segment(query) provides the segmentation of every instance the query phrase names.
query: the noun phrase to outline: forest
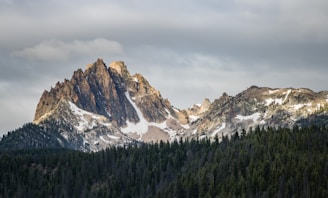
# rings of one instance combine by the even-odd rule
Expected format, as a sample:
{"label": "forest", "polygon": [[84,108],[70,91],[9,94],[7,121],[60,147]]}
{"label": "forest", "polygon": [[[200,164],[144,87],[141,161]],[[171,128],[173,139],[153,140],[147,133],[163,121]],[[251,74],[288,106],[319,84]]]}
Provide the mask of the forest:
{"label": "forest", "polygon": [[250,129],[248,133],[244,130],[237,132],[229,138],[224,136],[220,142],[218,137],[214,140],[204,139],[177,140],[171,143],[163,142],[148,144],[132,145],[124,147],[115,147],[94,153],[85,153],[71,150],[55,149],[39,149],[4,151],[0,151],[0,197],[146,197],[285,197],[328,197],[328,127],[310,126],[301,128],[296,127],[292,129],[284,128],[260,128]]}

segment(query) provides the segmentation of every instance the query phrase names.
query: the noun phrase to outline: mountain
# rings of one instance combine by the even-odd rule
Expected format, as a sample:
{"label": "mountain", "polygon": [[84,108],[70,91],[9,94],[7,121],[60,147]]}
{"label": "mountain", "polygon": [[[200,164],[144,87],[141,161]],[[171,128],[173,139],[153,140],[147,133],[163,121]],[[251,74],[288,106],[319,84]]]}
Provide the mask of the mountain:
{"label": "mountain", "polygon": [[[211,138],[229,136],[235,132],[257,127],[292,127],[296,124],[300,126],[317,122],[324,123],[328,108],[328,92],[324,91],[316,93],[308,89],[298,89],[290,88],[276,89],[253,86],[235,96],[230,96],[225,93],[220,97],[212,102],[208,99],[185,110],[181,110],[172,106],[168,99],[164,99],[158,91],[140,74],[131,75],[123,61],[115,61],[108,66],[99,58],[95,63],[87,65],[86,70],[79,69],[74,72],[70,80],[66,79],[62,82],[57,82],[55,86],[48,91],[44,91],[37,106],[33,123],[28,124],[4,137],[0,143],[0,149],[29,148],[44,147],[67,148],[89,152],[102,150],[108,147],[144,142],[171,141],[182,138]],[[11,142],[14,146],[10,147]]]}
{"label": "mountain", "polygon": [[186,130],[185,137],[195,137],[196,135],[201,137],[214,137],[218,135],[221,139],[223,134],[229,136],[232,132],[244,129],[254,128],[258,126],[263,127],[283,127],[292,128],[295,124],[301,126],[306,123],[305,120],[315,124],[319,118],[321,123],[327,124],[327,121],[323,122],[325,115],[327,115],[328,105],[328,92],[324,91],[316,93],[309,89],[297,89],[289,88],[275,89],[264,87],[253,86],[235,96],[236,97],[229,96],[225,93],[218,99],[214,101],[204,115],[198,117],[191,125],[190,129]]}
{"label": "mountain", "polygon": [[166,141],[171,140],[176,138],[178,132],[184,130],[183,125],[187,124],[187,113],[173,108],[168,100],[162,98],[160,92],[153,88],[145,78],[140,74],[131,75],[128,70],[124,62],[119,61],[111,63],[108,68],[102,59],[98,59],[95,63],[88,65],[85,70],[79,69],[75,71],[70,81],[66,79],[62,82],[58,82],[55,87],[50,89],[50,91],[44,91],[37,106],[33,123],[46,129],[54,129],[69,142],[74,149],[86,151],[97,151],[113,145],[122,145],[137,141],[149,142],[161,140]]}

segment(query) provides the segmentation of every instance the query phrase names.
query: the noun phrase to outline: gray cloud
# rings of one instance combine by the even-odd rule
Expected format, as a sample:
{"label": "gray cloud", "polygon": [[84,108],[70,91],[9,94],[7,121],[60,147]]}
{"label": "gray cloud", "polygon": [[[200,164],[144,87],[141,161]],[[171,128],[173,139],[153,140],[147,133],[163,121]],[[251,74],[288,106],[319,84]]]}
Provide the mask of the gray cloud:
{"label": "gray cloud", "polygon": [[85,41],[75,40],[71,42],[66,42],[55,40],[44,41],[35,46],[27,48],[14,52],[14,55],[32,60],[53,61],[58,61],[67,60],[71,56],[99,55],[100,56],[107,54],[119,54],[123,51],[122,47],[118,42],[106,40],[106,39],[97,38],[97,39],[90,41]]}
{"label": "gray cloud", "polygon": [[327,89],[327,79],[325,75],[328,71],[327,63],[328,39],[328,1],[324,0],[270,0],[266,1],[256,0],[224,0],[220,1],[206,0],[202,1],[190,0],[130,1],[90,1],[86,0],[76,1],[50,0],[40,1],[1,0],[0,5],[0,24],[1,29],[0,42],[0,100],[0,131],[7,131],[33,119],[34,109],[43,90],[48,89],[57,82],[70,77],[75,69],[81,68],[101,57],[108,63],[115,60],[124,60],[132,73],[142,73],[163,95],[171,100],[173,105],[184,108],[202,101],[203,97],[216,98],[224,92],[233,95],[254,84],[261,86],[280,87],[308,87],[317,91]]}

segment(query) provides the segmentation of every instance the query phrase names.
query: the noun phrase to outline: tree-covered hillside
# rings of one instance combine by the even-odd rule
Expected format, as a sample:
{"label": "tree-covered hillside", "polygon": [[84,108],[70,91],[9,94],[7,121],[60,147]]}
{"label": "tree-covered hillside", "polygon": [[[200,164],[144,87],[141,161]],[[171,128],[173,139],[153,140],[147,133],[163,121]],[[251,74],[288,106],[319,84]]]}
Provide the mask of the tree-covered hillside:
{"label": "tree-covered hillside", "polygon": [[182,141],[170,143],[144,144],[137,147],[133,146],[123,148],[119,147],[109,149],[96,153],[84,153],[76,151],[62,150],[34,150],[4,151],[0,153],[0,197],[158,197],[328,197],[328,128],[311,127],[300,129],[254,129],[246,136],[244,130],[241,135],[235,134],[231,139],[223,138],[222,142],[205,140],[196,140]]}

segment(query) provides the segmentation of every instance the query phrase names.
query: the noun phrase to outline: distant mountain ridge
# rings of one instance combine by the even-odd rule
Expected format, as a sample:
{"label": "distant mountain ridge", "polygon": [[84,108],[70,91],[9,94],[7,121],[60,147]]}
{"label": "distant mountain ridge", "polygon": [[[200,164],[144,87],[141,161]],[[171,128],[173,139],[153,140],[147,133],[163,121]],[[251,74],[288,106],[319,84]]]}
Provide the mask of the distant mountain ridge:
{"label": "distant mountain ridge", "polygon": [[[25,139],[20,147],[32,148],[36,145],[44,145],[44,141],[50,145],[84,151],[98,151],[113,146],[130,144],[134,142],[147,142],[168,141],[183,138],[210,138],[228,136],[235,132],[257,126],[266,127],[292,127],[296,124],[301,126],[309,116],[315,122],[319,117],[314,115],[321,115],[320,120],[327,114],[328,98],[328,91],[317,92],[307,89],[298,89],[290,88],[276,89],[253,86],[233,97],[225,93],[219,98],[211,102],[206,98],[202,104],[194,105],[189,109],[181,110],[172,106],[168,99],[162,98],[160,92],[151,86],[149,82],[140,74],[131,75],[123,61],[113,62],[107,67],[101,58],[94,63],[88,65],[85,70],[79,69],[73,73],[72,78],[59,83],[48,91],[44,91],[37,106],[33,124],[28,124],[4,138],[0,143],[0,148],[8,147],[13,140],[17,146],[22,139]],[[45,131],[42,136],[36,135],[29,137],[28,131]],[[26,139],[31,139],[30,145]],[[7,146],[3,146],[5,141]]]}
{"label": "distant mountain ridge", "polygon": [[279,89],[274,89],[266,87],[261,87],[253,86],[238,94],[234,97],[224,94],[213,102],[206,113],[197,120],[191,128],[187,136],[191,136],[194,134],[201,134],[205,137],[213,137],[217,135],[222,136],[222,134],[227,135],[231,134],[232,131],[240,131],[243,129],[255,128],[256,126],[265,127],[284,127],[291,128],[296,124],[300,126],[303,124],[297,121],[305,119],[311,115],[322,114],[327,114],[328,106],[328,92],[324,91],[316,93],[309,89],[302,88],[300,89],[287,88]]}

